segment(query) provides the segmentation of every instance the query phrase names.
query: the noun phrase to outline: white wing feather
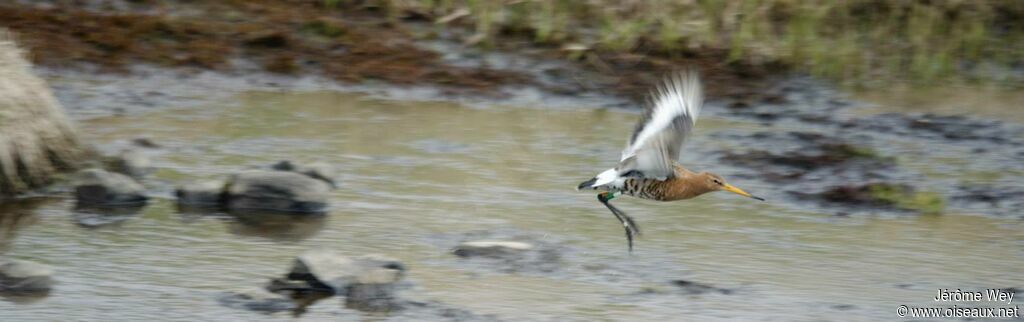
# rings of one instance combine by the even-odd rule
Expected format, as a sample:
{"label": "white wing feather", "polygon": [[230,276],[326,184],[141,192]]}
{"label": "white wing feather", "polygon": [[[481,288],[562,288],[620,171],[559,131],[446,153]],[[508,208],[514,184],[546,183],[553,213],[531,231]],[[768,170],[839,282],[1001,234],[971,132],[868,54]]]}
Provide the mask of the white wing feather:
{"label": "white wing feather", "polygon": [[622,154],[622,158],[619,165],[616,169],[620,175],[636,175],[663,180],[674,175],[674,162],[678,159],[682,146],[697,120],[703,101],[703,93],[698,74],[695,70],[687,70],[666,80],[653,96],[653,101],[642,117]]}

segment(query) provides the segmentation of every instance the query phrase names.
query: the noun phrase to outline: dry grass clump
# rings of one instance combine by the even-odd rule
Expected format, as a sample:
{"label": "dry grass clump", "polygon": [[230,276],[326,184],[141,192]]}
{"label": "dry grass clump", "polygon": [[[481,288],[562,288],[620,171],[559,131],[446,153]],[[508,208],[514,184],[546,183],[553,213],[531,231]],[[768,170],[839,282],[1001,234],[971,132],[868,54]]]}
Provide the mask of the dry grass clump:
{"label": "dry grass clump", "polygon": [[32,73],[30,66],[7,31],[0,29],[0,76],[0,119],[0,198],[18,193],[48,183],[54,174],[72,168],[79,163],[85,152],[77,138],[74,129],[47,85],[44,81]]}

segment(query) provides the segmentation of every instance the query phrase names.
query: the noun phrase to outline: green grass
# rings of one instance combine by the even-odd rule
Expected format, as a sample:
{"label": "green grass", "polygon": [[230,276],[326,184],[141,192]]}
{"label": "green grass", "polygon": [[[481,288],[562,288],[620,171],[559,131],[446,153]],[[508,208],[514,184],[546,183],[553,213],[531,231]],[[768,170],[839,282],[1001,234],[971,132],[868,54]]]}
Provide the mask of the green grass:
{"label": "green grass", "polygon": [[945,207],[945,201],[939,194],[932,192],[921,192],[913,191],[902,186],[883,184],[873,184],[869,185],[869,192],[874,199],[891,204],[899,208],[915,211],[926,214],[940,214]]}
{"label": "green grass", "polygon": [[503,31],[513,30],[540,44],[581,44],[602,52],[628,52],[673,56],[713,49],[728,52],[727,60],[750,62],[780,62],[814,75],[852,83],[888,82],[895,80],[929,83],[950,81],[950,77],[969,82],[1003,82],[1021,84],[1021,78],[1000,70],[1024,62],[1024,0],[961,0],[911,1],[856,0],[842,1],[808,0],[687,1],[665,0],[633,1],[601,0],[576,1],[564,0],[378,0],[392,14],[408,7],[440,17],[460,9],[467,9],[472,13],[461,22],[485,37],[484,43],[491,43]]}
{"label": "green grass", "polygon": [[334,38],[342,36],[347,32],[343,25],[324,19],[319,19],[307,22],[302,27],[303,31],[312,33],[321,36],[329,38]]}

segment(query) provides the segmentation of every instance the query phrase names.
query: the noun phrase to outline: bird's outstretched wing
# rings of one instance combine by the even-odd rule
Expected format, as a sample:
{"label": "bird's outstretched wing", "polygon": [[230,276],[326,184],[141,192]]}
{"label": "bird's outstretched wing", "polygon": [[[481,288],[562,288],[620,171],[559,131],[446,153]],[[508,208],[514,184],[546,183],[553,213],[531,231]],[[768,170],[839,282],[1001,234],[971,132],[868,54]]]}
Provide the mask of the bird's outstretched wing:
{"label": "bird's outstretched wing", "polygon": [[638,123],[623,152],[621,161],[616,169],[620,176],[639,176],[661,180],[668,179],[674,175],[674,161],[678,159],[683,144],[695,124],[703,102],[703,94],[698,72],[694,69],[688,69],[665,79],[664,83],[652,95],[652,100]]}

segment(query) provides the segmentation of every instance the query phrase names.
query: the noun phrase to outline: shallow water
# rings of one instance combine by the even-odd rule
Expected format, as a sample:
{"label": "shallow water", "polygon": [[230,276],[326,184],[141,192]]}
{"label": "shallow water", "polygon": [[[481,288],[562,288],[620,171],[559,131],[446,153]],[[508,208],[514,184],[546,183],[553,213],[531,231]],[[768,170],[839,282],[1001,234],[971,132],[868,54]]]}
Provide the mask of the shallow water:
{"label": "shallow water", "polygon": [[853,93],[855,98],[876,104],[871,108],[864,111],[869,113],[878,112],[908,112],[931,113],[942,115],[959,115],[980,117],[1010,121],[1018,123],[1024,123],[1024,109],[1020,105],[1024,100],[1024,91],[1018,90],[1009,90],[997,84],[986,86],[962,85],[943,85],[928,87],[924,87],[905,85],[894,85],[884,89],[872,89],[868,91],[857,91]]}
{"label": "shallow water", "polygon": [[[731,183],[770,199],[766,204],[718,192],[687,202],[659,203],[623,198],[615,201],[645,229],[632,256],[627,253],[621,227],[590,193],[574,192],[575,184],[612,165],[636,115],[616,110],[503,107],[465,107],[450,103],[384,101],[351,94],[257,92],[244,94],[226,103],[83,120],[83,133],[103,150],[118,151],[131,138],[147,136],[164,147],[148,152],[160,170],[145,183],[158,198],[140,212],[103,225],[81,226],[68,199],[48,199],[0,211],[21,214],[18,220],[1,228],[0,251],[8,256],[47,263],[57,268],[57,288],[45,298],[0,300],[2,320],[280,320],[289,313],[270,315],[223,307],[216,300],[220,292],[258,286],[285,271],[298,252],[323,247],[350,254],[383,253],[400,258],[408,265],[413,286],[403,294],[509,320],[767,320],[812,321],[895,320],[897,306],[950,306],[932,301],[938,288],[973,290],[1024,286],[1024,223],[1020,219],[955,213],[930,216],[833,216],[793,206],[769,184],[735,179]],[[182,213],[169,196],[173,183],[222,176],[249,166],[263,166],[282,159],[304,162],[319,160],[334,164],[339,172],[329,215],[298,220],[271,220],[215,214]],[[506,273],[482,263],[466,263],[447,252],[467,233],[526,235],[558,246],[562,254],[561,267],[554,272],[530,271]],[[703,120],[693,144],[713,144],[711,133],[764,130],[760,123],[710,117]],[[369,317],[343,308],[339,299],[327,299],[314,304],[299,320],[361,320]],[[733,290],[730,294],[685,295],[670,282],[679,278]],[[697,170],[716,170],[715,160],[691,153],[683,156],[684,163]],[[721,168],[724,176],[743,174],[742,169]]]}

